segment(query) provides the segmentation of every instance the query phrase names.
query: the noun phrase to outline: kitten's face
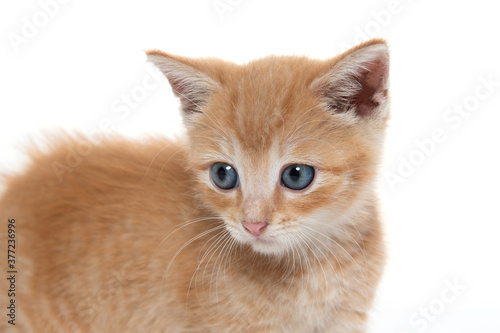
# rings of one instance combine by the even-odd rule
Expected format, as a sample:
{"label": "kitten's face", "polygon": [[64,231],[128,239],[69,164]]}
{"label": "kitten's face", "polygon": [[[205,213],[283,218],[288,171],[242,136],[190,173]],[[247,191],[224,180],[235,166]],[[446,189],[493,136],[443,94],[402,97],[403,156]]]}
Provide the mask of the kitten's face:
{"label": "kitten's face", "polygon": [[[350,92],[353,96],[349,100],[342,91],[331,84],[338,72],[343,73],[339,58],[326,62],[292,57],[269,57],[241,67],[217,62],[208,64],[203,70],[212,81],[197,87],[193,83],[191,87],[200,98],[195,101],[191,97],[183,101],[185,121],[190,139],[190,159],[198,179],[203,200],[224,220],[227,229],[236,240],[249,245],[258,253],[280,255],[294,251],[300,247],[318,247],[325,238],[336,233],[362,199],[373,176],[386,115],[385,88],[387,63],[383,63],[383,75],[374,70],[377,77],[373,79],[365,70],[358,79],[361,89]],[[187,85],[184,76],[182,86],[177,88],[167,73],[176,93],[182,97],[189,97],[192,91],[184,91]],[[371,56],[369,65],[380,65],[380,58]],[[376,54],[386,56],[385,48],[378,48]],[[364,116],[361,111],[371,113]]]}

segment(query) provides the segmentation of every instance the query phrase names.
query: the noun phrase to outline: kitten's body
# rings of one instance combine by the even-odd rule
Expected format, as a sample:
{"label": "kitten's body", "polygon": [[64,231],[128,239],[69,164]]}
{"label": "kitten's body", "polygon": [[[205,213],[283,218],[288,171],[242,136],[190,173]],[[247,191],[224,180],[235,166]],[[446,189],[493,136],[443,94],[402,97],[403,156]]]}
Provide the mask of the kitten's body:
{"label": "kitten's body", "polygon": [[[118,139],[94,147],[91,154],[83,158],[80,164],[64,174],[62,183],[54,174],[53,161],[64,162],[70,147],[78,146],[78,141],[69,141],[54,148],[53,153],[36,155],[26,173],[11,179],[0,203],[3,220],[16,218],[18,275],[16,327],[0,321],[1,331],[45,332],[362,332],[384,261],[382,238],[372,183],[386,120],[386,102],[368,102],[376,105],[377,116],[359,114],[360,122],[347,112],[339,112],[338,116],[316,109],[318,91],[323,91],[321,77],[330,80],[328,69],[340,61],[335,59],[328,63],[297,58],[267,58],[242,67],[214,62],[199,63],[176,59],[165,71],[177,94],[181,96],[190,140],[186,143],[155,139],[140,144]],[[315,165],[317,174],[314,182],[305,190],[294,192],[275,182],[283,165],[297,162]],[[223,160],[238,168],[240,182],[233,190],[219,190],[206,179],[208,164]],[[242,220],[267,221],[264,235],[255,237],[240,226]],[[208,102],[195,100],[189,94],[207,95],[208,79],[192,68],[212,77],[218,83]],[[0,249],[7,249],[6,227],[0,230]],[[1,291],[0,304],[7,304],[6,292]],[[363,46],[367,48],[383,44],[376,41]],[[8,290],[6,279],[2,279],[2,290]],[[358,109],[365,109],[367,103],[359,102]],[[202,112],[196,108],[206,102]]]}

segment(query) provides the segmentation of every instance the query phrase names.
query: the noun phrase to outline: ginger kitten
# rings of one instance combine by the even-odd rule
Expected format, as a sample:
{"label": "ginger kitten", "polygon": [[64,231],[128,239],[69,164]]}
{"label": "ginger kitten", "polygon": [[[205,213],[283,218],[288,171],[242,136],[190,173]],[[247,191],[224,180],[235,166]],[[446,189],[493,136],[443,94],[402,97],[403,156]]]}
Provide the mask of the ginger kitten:
{"label": "ginger kitten", "polygon": [[15,219],[16,296],[7,296],[10,285],[6,255],[0,264],[5,275],[1,280],[0,304],[5,308],[15,299],[15,327],[4,314],[0,326],[1,332],[255,332],[306,332],[365,333],[367,317],[384,264],[384,249],[374,186],[388,115],[388,51],[384,40],[371,40],[327,61],[299,57],[267,57],[242,66],[215,59],[190,59],[152,50],[147,57],[163,71],[181,102],[183,118],[188,133],[186,140],[152,139],[146,142],[134,142],[121,138],[102,142],[59,182],[52,167],[55,160],[64,163],[68,150],[78,145],[78,138],[65,139],[55,145],[51,153],[35,153],[26,172],[9,178],[0,204],[3,226],[0,231],[0,249],[8,251],[8,219]]}

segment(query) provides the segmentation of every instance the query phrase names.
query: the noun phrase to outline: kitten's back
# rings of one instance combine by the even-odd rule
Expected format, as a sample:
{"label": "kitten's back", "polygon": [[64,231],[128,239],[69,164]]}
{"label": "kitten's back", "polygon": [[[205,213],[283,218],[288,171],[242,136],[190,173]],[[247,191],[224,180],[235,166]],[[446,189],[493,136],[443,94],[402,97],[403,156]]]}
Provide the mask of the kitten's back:
{"label": "kitten's back", "polygon": [[[153,139],[140,143],[117,139],[93,146],[91,154],[81,157],[81,162],[65,171],[60,182],[53,167],[60,164],[68,166],[67,160],[68,154],[74,154],[81,140],[67,139],[49,154],[35,153],[31,164],[23,174],[12,178],[0,202],[2,215],[15,219],[16,233],[17,292],[16,297],[18,315],[16,331],[50,332],[53,328],[72,330],[76,328],[73,323],[107,327],[105,320],[100,317],[101,313],[114,313],[114,321],[128,322],[133,327],[134,306],[149,306],[157,310],[162,278],[169,258],[182,244],[181,240],[189,239],[200,231],[196,227],[180,229],[177,235],[156,248],[177,225],[198,215],[197,208],[193,204],[193,190],[185,162],[186,157],[181,143],[159,139]],[[7,249],[7,220],[0,232],[0,248]],[[2,319],[0,326],[3,332],[11,326]],[[1,304],[7,304],[6,293],[2,291],[0,299]],[[3,277],[1,290],[8,290],[8,281]],[[155,250],[162,258],[160,263],[155,261]],[[189,280],[190,276],[180,274],[179,279]],[[155,264],[163,269],[147,269]],[[173,323],[162,322],[164,328]],[[2,273],[7,272],[2,261]],[[128,303],[119,302],[124,296]],[[110,331],[117,328],[108,327]]]}

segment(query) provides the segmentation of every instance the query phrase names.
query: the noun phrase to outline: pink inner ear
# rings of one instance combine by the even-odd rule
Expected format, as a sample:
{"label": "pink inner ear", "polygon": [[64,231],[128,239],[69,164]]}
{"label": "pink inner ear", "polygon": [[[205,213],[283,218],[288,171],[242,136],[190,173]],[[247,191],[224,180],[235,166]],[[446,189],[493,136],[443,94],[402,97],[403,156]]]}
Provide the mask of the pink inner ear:
{"label": "pink inner ear", "polygon": [[387,64],[380,60],[376,60],[368,65],[366,71],[361,76],[358,81],[361,86],[361,90],[353,96],[353,104],[356,105],[356,113],[362,117],[370,115],[373,111],[385,98],[388,90],[384,89],[385,79],[388,69]]}
{"label": "pink inner ear", "polygon": [[377,107],[384,103],[387,97],[387,88],[386,86],[389,68],[389,57],[386,47],[377,46],[375,50],[374,48],[357,50],[354,54],[343,59],[337,64],[326,74],[314,81],[311,85],[312,91],[324,98],[327,106],[333,113],[341,113],[353,111],[358,117],[366,117],[372,115]]}

